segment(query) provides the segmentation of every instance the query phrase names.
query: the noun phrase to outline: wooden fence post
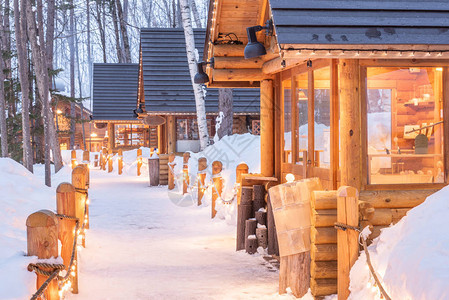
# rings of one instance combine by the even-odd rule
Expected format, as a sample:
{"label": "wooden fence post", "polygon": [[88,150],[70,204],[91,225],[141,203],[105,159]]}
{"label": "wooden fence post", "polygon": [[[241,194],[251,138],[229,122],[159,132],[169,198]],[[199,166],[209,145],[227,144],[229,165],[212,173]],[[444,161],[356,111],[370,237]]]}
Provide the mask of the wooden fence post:
{"label": "wooden fence post", "polygon": [[159,157],[150,157],[148,160],[149,177],[150,185],[151,186],[158,186],[160,181],[159,179],[160,167],[160,161]]}
{"label": "wooden fence post", "polygon": [[216,206],[216,200],[221,197],[223,184],[221,175],[222,167],[222,163],[219,161],[214,161],[212,164],[212,178],[213,182],[212,199],[212,203],[211,207],[212,211],[211,214],[212,218],[214,218],[217,212],[215,208]]}
{"label": "wooden fence post", "polygon": [[199,207],[202,203],[202,199],[204,195],[205,187],[205,183],[207,164],[207,158],[203,157],[202,157],[198,159],[198,182],[197,203]]}
{"label": "wooden fence post", "polygon": [[96,154],[94,156],[94,167],[98,167],[99,163],[99,156],[100,155]]}
{"label": "wooden fence post", "polygon": [[85,248],[85,239],[84,232],[81,231],[81,228],[85,221],[87,223],[87,215],[86,217],[87,209],[86,205],[87,201],[87,190],[85,184],[86,180],[85,179],[85,172],[83,167],[79,166],[72,171],[72,184],[75,188],[76,192],[75,194],[76,216],[79,220],[80,224],[80,235],[82,239],[82,244]]}
{"label": "wooden fence post", "polygon": [[[90,186],[90,170],[87,164],[80,164],[79,166],[83,167],[85,172],[85,187],[86,193],[88,193],[87,192]],[[87,194],[86,195],[85,206],[86,206],[85,211],[85,228],[88,229],[89,229],[89,201],[87,195]]]}
{"label": "wooden fence post", "polygon": [[236,168],[236,183],[238,184],[237,197],[237,203],[240,204],[241,195],[242,177],[243,174],[248,174],[249,170],[249,168],[247,164],[245,163],[240,163]]}
{"label": "wooden fence post", "polygon": [[175,157],[175,155],[174,153],[170,153],[168,159],[168,188],[169,190],[173,190],[174,188],[174,168],[176,164],[174,161]]}
{"label": "wooden fence post", "polygon": [[[347,299],[349,295],[349,274],[351,268],[357,259],[359,251],[358,232],[350,229],[344,230],[337,230],[338,265],[338,300]],[[337,222],[348,225],[358,227],[359,223],[358,198],[358,192],[356,188],[348,186],[341,186],[337,192]]]}
{"label": "wooden fence post", "polygon": [[[40,259],[48,259],[58,257],[58,221],[54,213],[48,210],[42,210],[29,215],[26,221],[27,231],[27,256],[36,256]],[[46,299],[54,300],[59,299],[58,286],[58,281],[55,277],[48,286],[44,293]],[[48,277],[37,273],[37,279],[36,284],[38,290]],[[47,271],[53,271],[49,269],[44,269]]]}
{"label": "wooden fence post", "polygon": [[118,151],[118,174],[121,175],[123,171],[123,151],[124,150],[120,149]]}
{"label": "wooden fence post", "polygon": [[252,199],[253,187],[242,187],[242,195],[241,202],[238,206],[237,224],[236,243],[236,251],[240,250],[245,249],[245,241],[246,239],[245,234],[246,220],[251,219],[252,207]]}
{"label": "wooden fence post", "polygon": [[107,158],[108,164],[108,173],[111,173],[113,170],[113,154],[112,149],[109,149]]}
{"label": "wooden fence post", "polygon": [[[71,273],[72,281],[72,293],[78,294],[78,270],[74,262],[72,269],[68,270],[70,264],[75,236],[76,220],[59,217],[59,229],[58,236],[61,243],[61,256],[67,271]],[[56,201],[57,213],[63,215],[70,217],[76,217],[75,187],[69,183],[62,183],[57,187],[56,194]],[[74,260],[77,261],[77,256],[76,247],[75,248]]]}
{"label": "wooden fence post", "polygon": [[106,170],[107,158],[107,150],[108,149],[104,148],[102,150],[102,170]]}
{"label": "wooden fence post", "polygon": [[90,162],[90,152],[86,150],[84,151],[83,152],[83,163],[89,164]]}
{"label": "wooden fence post", "polygon": [[137,149],[137,176],[140,176],[141,175],[142,159],[142,149]]}
{"label": "wooden fence post", "polygon": [[71,153],[71,163],[72,171],[77,165],[77,163],[76,150],[72,150]]}
{"label": "wooden fence post", "polygon": [[189,152],[185,152],[183,155],[183,194],[186,194],[187,192],[188,186],[190,183],[189,173],[188,166],[188,162],[190,157],[190,153]]}

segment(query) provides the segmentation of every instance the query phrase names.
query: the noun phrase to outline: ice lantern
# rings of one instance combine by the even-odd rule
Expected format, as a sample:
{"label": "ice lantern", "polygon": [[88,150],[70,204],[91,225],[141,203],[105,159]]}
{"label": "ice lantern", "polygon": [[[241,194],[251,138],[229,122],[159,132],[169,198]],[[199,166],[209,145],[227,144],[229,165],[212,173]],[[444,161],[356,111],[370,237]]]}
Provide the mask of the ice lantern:
{"label": "ice lantern", "polygon": [[300,253],[305,252],[310,250],[310,229],[311,225],[310,216],[311,209],[310,204],[310,193],[314,186],[319,185],[319,181],[315,179],[308,179],[304,180],[283,184],[270,188],[269,192],[275,221],[279,246],[280,256],[287,256]]}

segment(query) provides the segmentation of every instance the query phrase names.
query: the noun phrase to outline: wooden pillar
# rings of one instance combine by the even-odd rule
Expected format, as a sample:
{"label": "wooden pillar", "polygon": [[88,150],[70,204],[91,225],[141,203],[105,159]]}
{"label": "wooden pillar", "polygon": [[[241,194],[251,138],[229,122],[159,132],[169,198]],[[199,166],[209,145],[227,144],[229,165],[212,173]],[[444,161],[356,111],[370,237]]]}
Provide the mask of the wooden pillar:
{"label": "wooden pillar", "polygon": [[159,184],[159,175],[160,164],[159,157],[151,157],[148,159],[149,179],[150,186],[158,186]]}
{"label": "wooden pillar", "polygon": [[118,173],[120,176],[123,172],[123,151],[124,150],[120,149],[118,151]]}
{"label": "wooden pillar", "polygon": [[445,182],[449,182],[449,68],[444,66],[443,71],[443,108],[442,106],[443,112],[443,121],[444,119],[443,128],[443,140],[444,160],[444,164]]}
{"label": "wooden pillar", "polygon": [[[344,230],[337,230],[338,264],[338,300],[347,299],[349,295],[349,274],[352,267],[358,257],[359,248],[358,237],[358,232],[351,229]],[[337,222],[348,225],[358,227],[359,223],[358,198],[358,192],[356,188],[347,186],[341,186],[337,192]]]}
{"label": "wooden pillar", "polygon": [[361,146],[361,130],[362,126],[361,121],[361,111],[359,79],[360,74],[359,65],[359,61],[355,59],[342,59],[339,63],[339,71],[340,83],[339,87],[340,93],[340,146],[341,164],[340,168],[341,172],[341,185],[351,186],[360,189],[361,187],[362,167]]}
{"label": "wooden pillar", "polygon": [[188,167],[188,162],[190,157],[190,153],[189,152],[185,152],[183,155],[183,194],[186,194],[190,183],[190,179]]}
{"label": "wooden pillar", "polygon": [[100,155],[96,154],[94,156],[94,167],[98,167],[99,161],[99,156]]}
{"label": "wooden pillar", "polygon": [[113,170],[113,153],[111,147],[108,151],[107,161],[108,163],[108,173],[111,173]]}
{"label": "wooden pillar", "polygon": [[174,168],[176,164],[174,161],[175,157],[175,155],[174,153],[170,153],[168,160],[168,188],[169,190],[173,190],[175,185],[174,184]]}
{"label": "wooden pillar", "polygon": [[142,159],[142,149],[137,149],[137,176],[140,176],[141,175]]}
{"label": "wooden pillar", "polygon": [[167,149],[168,153],[172,153],[176,152],[176,121],[174,116],[173,115],[169,115],[168,117],[167,115],[167,123],[166,121],[167,129],[167,144],[168,148]]}
{"label": "wooden pillar", "polygon": [[236,247],[236,251],[240,250],[245,249],[245,241],[246,239],[245,234],[246,220],[251,219],[252,209],[252,199],[253,187],[242,187],[242,191],[241,202],[238,206],[237,219]]}
{"label": "wooden pillar", "polygon": [[222,167],[222,163],[219,161],[214,161],[212,164],[212,177],[213,183],[212,198],[211,213],[211,217],[214,218],[217,212],[215,208],[216,206],[216,200],[220,198],[221,198],[223,184],[221,175]]}
{"label": "wooden pillar", "polygon": [[115,146],[115,128],[114,123],[108,123],[108,128],[107,126],[108,134],[108,149],[112,150]]}
{"label": "wooden pillar", "polygon": [[[76,264],[73,264],[73,269],[68,270],[71,260],[73,247],[75,236],[76,220],[73,220],[65,218],[59,218],[59,228],[58,237],[61,242],[61,256],[67,271],[71,273],[72,293],[78,294],[78,270]],[[56,194],[56,201],[57,213],[63,215],[71,217],[76,217],[75,187],[69,183],[62,183],[57,187]],[[74,260],[77,260],[76,246],[74,252],[75,250]]]}
{"label": "wooden pillar", "polygon": [[76,192],[75,194],[76,216],[79,220],[80,224],[80,235],[82,239],[83,246],[85,247],[85,241],[84,232],[81,231],[81,227],[85,221],[87,222],[86,214],[87,190],[85,184],[86,180],[85,179],[85,172],[83,167],[79,166],[72,171],[72,184],[75,188]]}
{"label": "wooden pillar", "polygon": [[236,182],[238,186],[237,189],[237,204],[240,204],[241,195],[242,179],[242,175],[244,174],[248,174],[249,170],[248,164],[242,163],[236,167]]}
{"label": "wooden pillar", "polygon": [[274,105],[273,82],[272,80],[262,80],[260,83],[260,116],[261,134],[260,132],[261,140],[261,171],[262,175],[267,176],[273,176],[274,172]]}
{"label": "wooden pillar", "polygon": [[71,163],[72,171],[77,165],[77,161],[76,150],[72,150],[71,153]]}
{"label": "wooden pillar", "polygon": [[83,151],[83,163],[90,163],[90,152],[86,150],[87,151]]}
{"label": "wooden pillar", "polygon": [[205,183],[207,164],[207,158],[203,157],[202,157],[198,159],[198,189],[197,204],[199,207],[202,203],[202,199],[204,194],[205,188]]}
{"label": "wooden pillar", "polygon": [[104,148],[102,150],[102,170],[106,170],[107,158],[107,150],[108,149]]}
{"label": "wooden pillar", "polygon": [[[26,220],[27,232],[27,256],[36,256],[40,259],[58,258],[58,221],[54,213],[48,210],[41,210],[30,215]],[[52,300],[59,299],[58,288],[58,281],[56,279],[51,281],[44,293],[46,299]],[[43,275],[37,274],[36,286],[38,290],[48,277]]]}

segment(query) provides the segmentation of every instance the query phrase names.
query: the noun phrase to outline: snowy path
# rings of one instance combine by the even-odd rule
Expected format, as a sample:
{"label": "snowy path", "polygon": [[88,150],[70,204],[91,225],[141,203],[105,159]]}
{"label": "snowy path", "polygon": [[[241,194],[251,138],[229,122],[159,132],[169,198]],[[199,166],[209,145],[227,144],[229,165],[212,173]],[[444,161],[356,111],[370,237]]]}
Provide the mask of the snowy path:
{"label": "snowy path", "polygon": [[252,257],[242,252],[235,252],[235,227],[227,225],[223,220],[209,220],[210,207],[178,207],[170,201],[166,187],[147,187],[146,176],[125,176],[121,177],[92,169],[90,195],[91,203],[90,210],[91,228],[87,233],[86,243],[88,247],[80,252],[80,294],[69,298],[80,299],[247,299],[277,298],[278,274],[258,253]]}

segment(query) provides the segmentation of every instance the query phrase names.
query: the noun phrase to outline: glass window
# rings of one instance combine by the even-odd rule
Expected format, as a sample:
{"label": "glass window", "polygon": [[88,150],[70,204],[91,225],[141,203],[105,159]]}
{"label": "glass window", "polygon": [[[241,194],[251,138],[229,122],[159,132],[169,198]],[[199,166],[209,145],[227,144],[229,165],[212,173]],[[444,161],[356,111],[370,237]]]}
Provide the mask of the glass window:
{"label": "glass window", "polygon": [[443,137],[442,114],[442,68],[369,67],[367,71],[367,108],[368,146],[368,170],[369,184],[430,183],[444,183]]}
{"label": "glass window", "polygon": [[297,117],[298,117],[296,126],[298,130],[297,142],[298,146],[298,150],[296,164],[303,165],[303,160],[304,152],[308,151],[308,73],[306,72],[295,76],[296,92],[297,101],[296,105],[297,113]]}
{"label": "glass window", "polygon": [[116,147],[126,147],[133,146],[137,147],[144,146],[145,138],[145,133],[146,129],[145,129],[144,125],[132,124],[115,124],[115,143]]}
{"label": "glass window", "polygon": [[284,110],[284,121],[283,125],[284,129],[284,154],[283,161],[286,163],[292,163],[292,130],[291,126],[292,120],[291,107],[292,109],[291,100],[292,100],[291,93],[291,79],[287,79],[282,82],[282,95]]}
{"label": "glass window", "polygon": [[[197,123],[197,119],[195,118],[178,118],[176,119],[177,125],[177,140],[199,140],[199,136]],[[207,119],[207,123],[208,127],[209,135],[211,135],[212,120],[211,119]]]}
{"label": "glass window", "polygon": [[323,168],[330,168],[330,159],[331,155],[330,148],[330,123],[331,119],[330,104],[330,67],[326,67],[314,71],[314,145],[316,166]]}

